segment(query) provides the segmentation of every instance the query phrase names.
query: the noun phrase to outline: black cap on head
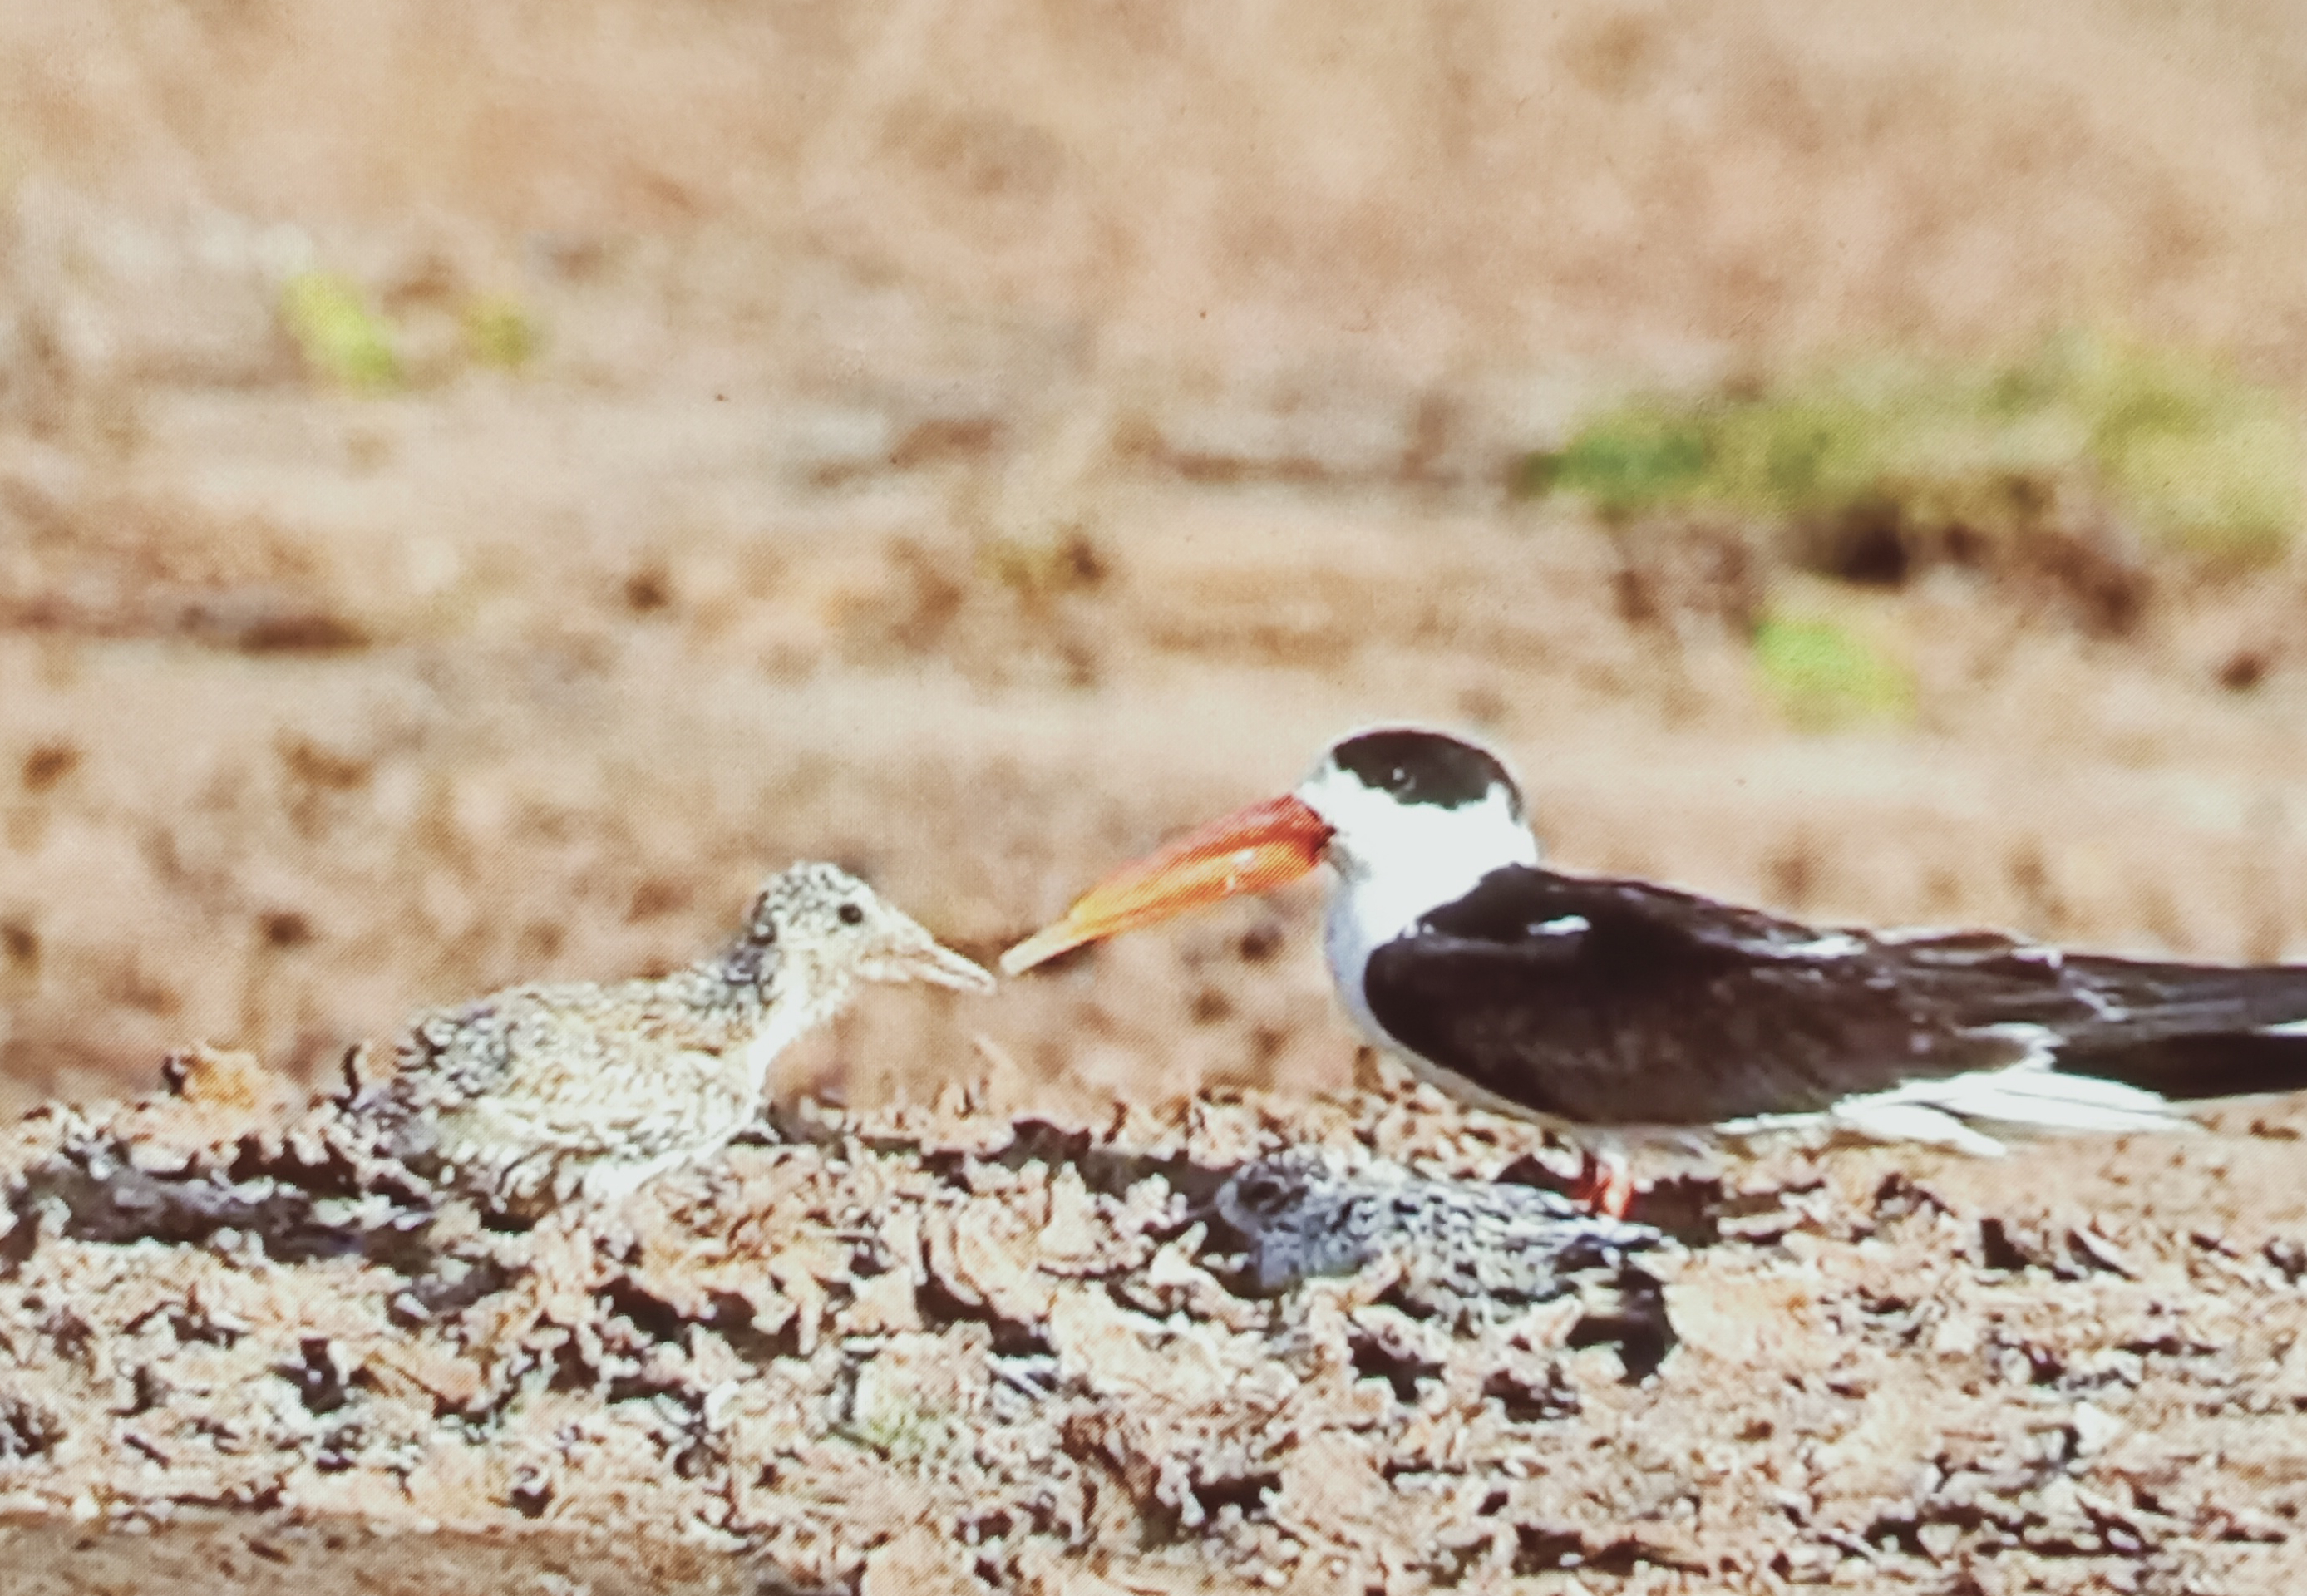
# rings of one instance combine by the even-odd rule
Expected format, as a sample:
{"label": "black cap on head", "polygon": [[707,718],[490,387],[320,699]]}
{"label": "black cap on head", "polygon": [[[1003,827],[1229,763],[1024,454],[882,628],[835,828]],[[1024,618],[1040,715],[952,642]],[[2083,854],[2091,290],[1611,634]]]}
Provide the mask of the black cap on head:
{"label": "black cap on head", "polygon": [[1494,786],[1505,790],[1515,819],[1522,819],[1523,808],[1518,786],[1499,759],[1482,748],[1445,734],[1412,728],[1389,728],[1358,734],[1334,745],[1329,758],[1337,768],[1353,775],[1369,788],[1388,793],[1400,802],[1454,809],[1483,802]]}

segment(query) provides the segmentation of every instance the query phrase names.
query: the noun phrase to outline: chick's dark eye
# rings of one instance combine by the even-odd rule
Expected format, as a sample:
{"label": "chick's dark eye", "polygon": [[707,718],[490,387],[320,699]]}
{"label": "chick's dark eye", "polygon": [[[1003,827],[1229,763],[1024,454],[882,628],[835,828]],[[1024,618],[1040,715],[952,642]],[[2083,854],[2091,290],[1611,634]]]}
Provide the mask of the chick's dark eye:
{"label": "chick's dark eye", "polygon": [[841,905],[837,912],[838,918],[844,924],[853,926],[862,923],[864,917],[864,913],[861,906],[853,903],[845,903]]}

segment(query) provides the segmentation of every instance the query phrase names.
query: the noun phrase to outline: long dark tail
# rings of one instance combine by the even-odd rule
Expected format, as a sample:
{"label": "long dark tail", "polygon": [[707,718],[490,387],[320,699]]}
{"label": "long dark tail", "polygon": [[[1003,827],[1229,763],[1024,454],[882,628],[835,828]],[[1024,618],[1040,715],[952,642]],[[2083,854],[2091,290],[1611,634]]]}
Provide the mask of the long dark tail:
{"label": "long dark tail", "polygon": [[[2307,966],[2277,965],[2239,967],[2148,963],[2070,955],[2064,970],[2073,987],[2090,992],[2106,1010],[2099,1022],[2075,1027],[2059,1054],[2059,1068],[2146,1088],[2178,1101],[2307,1090]],[[2268,1026],[2299,1025],[2300,1034],[2268,1034]]]}

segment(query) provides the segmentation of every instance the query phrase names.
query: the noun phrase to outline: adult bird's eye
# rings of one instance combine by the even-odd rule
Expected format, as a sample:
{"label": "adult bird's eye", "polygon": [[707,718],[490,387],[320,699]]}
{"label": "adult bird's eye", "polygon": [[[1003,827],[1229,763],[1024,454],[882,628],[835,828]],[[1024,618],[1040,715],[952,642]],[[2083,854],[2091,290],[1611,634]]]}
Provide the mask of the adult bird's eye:
{"label": "adult bird's eye", "polygon": [[859,905],[852,903],[842,904],[837,912],[839,920],[845,924],[853,926],[862,923],[865,914]]}

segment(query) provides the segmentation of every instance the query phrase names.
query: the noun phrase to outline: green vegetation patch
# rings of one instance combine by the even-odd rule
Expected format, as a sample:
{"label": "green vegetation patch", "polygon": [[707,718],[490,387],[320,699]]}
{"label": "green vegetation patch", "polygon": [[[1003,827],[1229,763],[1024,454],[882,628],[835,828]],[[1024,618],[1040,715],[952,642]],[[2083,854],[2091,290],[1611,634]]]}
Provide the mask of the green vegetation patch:
{"label": "green vegetation patch", "polygon": [[1791,724],[1805,731],[1828,731],[1866,721],[1902,723],[1912,717],[1915,700],[1914,679],[1901,663],[1856,631],[1822,617],[1771,614],[1760,621],[1752,638],[1753,658],[1765,688]]}
{"label": "green vegetation patch", "polygon": [[362,391],[378,391],[399,386],[405,374],[390,326],[370,305],[359,285],[339,273],[310,269],[290,277],[282,287],[279,311],[282,322],[311,372],[341,386]]}
{"label": "green vegetation patch", "polygon": [[1627,407],[1586,425],[1562,451],[1525,456],[1516,486],[1528,496],[1562,489],[1582,493],[1606,516],[1623,516],[1657,505],[1699,497],[1704,493],[1717,447],[1701,416],[1656,407]]}
{"label": "green vegetation patch", "polygon": [[2166,545],[2245,564],[2272,559],[2286,547],[2303,521],[2300,419],[2286,394],[2246,381],[2222,362],[2128,340],[2071,332],[2050,339],[2028,358],[2003,365],[1887,359],[1834,369],[1744,393],[1627,402],[1591,418],[1559,450],[1526,458],[1518,482],[1524,493],[1578,493],[1608,519],[1682,506],[1711,505],[1795,525],[1891,512],[1918,531],[1958,527],[1990,540],[2020,533],[2067,489],[2103,493],[2147,536]]}
{"label": "green vegetation patch", "polygon": [[519,370],[535,358],[542,342],[541,330],[524,304],[508,296],[490,295],[475,297],[463,307],[462,324],[466,351],[474,364],[506,370]]}

